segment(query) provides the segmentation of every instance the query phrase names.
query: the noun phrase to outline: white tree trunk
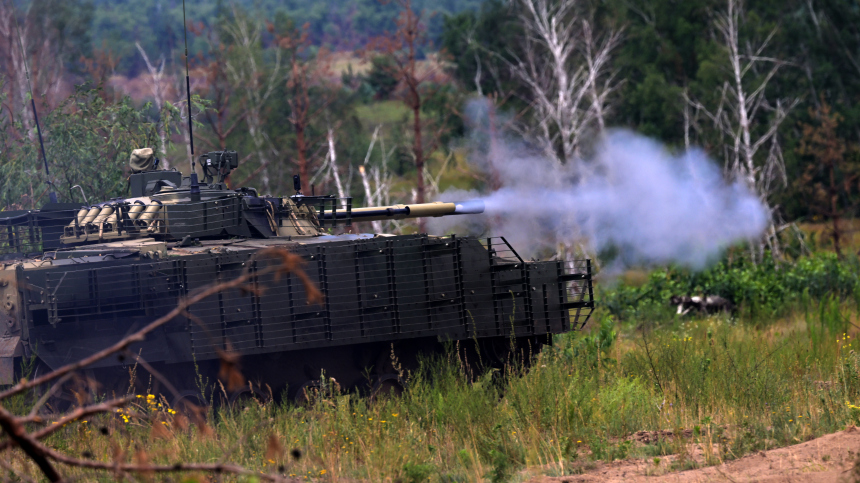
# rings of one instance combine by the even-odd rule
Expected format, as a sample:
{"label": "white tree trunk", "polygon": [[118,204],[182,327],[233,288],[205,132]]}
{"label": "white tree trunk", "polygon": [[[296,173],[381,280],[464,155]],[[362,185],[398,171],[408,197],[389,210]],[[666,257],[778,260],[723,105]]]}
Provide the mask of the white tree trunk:
{"label": "white tree trunk", "polygon": [[[751,246],[750,250],[753,260],[757,260],[766,246],[776,258],[781,256],[781,248],[777,236],[779,229],[776,225],[776,208],[771,205],[770,198],[777,184],[787,182],[785,167],[777,134],[780,126],[790,110],[797,105],[799,99],[777,100],[774,104],[768,101],[765,94],[768,83],[787,62],[762,55],[777,30],[771,31],[767,38],[754,48],[749,42],[742,43],[739,37],[743,6],[741,0],[727,0],[726,12],[719,15],[715,23],[718,38],[728,54],[729,78],[722,87],[720,98],[716,106],[710,109],[685,95],[685,143],[689,143],[687,135],[691,117],[687,109],[691,106],[697,113],[702,113],[710,121],[718,136],[722,139],[726,173],[730,177],[744,182],[750,190],[756,193],[770,214],[770,223],[766,234],[757,248]],[[767,124],[767,130],[757,138],[752,135],[759,123]],[[771,65],[763,75],[756,76],[759,64]],[[766,154],[757,156],[764,145],[770,146]]]}
{"label": "white tree trunk", "polygon": [[233,10],[235,21],[225,25],[225,32],[230,36],[236,47],[236,52],[226,63],[226,70],[233,85],[243,91],[243,105],[246,111],[246,121],[254,149],[254,155],[262,167],[260,175],[264,191],[268,193],[271,189],[271,182],[269,170],[270,160],[268,155],[270,151],[267,147],[267,137],[264,132],[262,120],[263,109],[276,87],[283,79],[281,75],[281,58],[280,49],[275,49],[275,58],[271,69],[264,69],[257,63],[257,56],[261,47],[262,22],[253,21]]}
{"label": "white tree trunk", "polygon": [[576,11],[577,0],[518,0],[521,7],[520,20],[526,33],[522,56],[512,53],[514,61],[508,63],[513,75],[526,86],[529,95],[528,102],[532,111],[532,123],[520,126],[521,135],[540,144],[546,156],[562,164],[576,162],[579,157],[584,134],[592,130],[601,133],[605,128],[605,118],[609,95],[617,86],[610,68],[611,54],[620,41],[620,32],[610,31],[602,37],[595,33],[589,20],[578,15]]}
{"label": "white tree trunk", "polygon": [[[150,77],[145,80],[149,86],[152,93],[155,105],[160,117],[164,115],[162,111],[165,102],[164,87],[164,78],[165,58],[161,56],[159,64],[157,68],[151,63],[149,57],[141,46],[139,42],[135,42],[136,47],[142,56],[145,62]],[[170,168],[170,163],[167,157],[167,134],[164,119],[160,118],[157,127],[157,134],[159,138],[160,145],[159,150],[162,166],[165,170]]]}
{"label": "white tree trunk", "polygon": [[336,161],[336,153],[334,137],[334,131],[329,125],[327,132],[328,154],[331,171],[339,197],[342,200],[343,208],[346,209],[346,202],[345,198],[348,196],[342,183]]}

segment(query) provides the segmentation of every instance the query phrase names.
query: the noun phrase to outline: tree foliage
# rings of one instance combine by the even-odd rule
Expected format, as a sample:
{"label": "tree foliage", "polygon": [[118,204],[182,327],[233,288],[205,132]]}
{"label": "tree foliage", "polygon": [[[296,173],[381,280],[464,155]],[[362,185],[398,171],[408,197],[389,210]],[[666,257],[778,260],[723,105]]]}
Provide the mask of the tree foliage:
{"label": "tree foliage", "polygon": [[382,55],[376,55],[371,60],[371,68],[367,75],[367,82],[374,92],[377,99],[388,99],[397,87],[398,80],[393,73],[395,68],[393,60],[389,57]]}
{"label": "tree foliage", "polygon": [[[729,58],[714,22],[726,7],[726,0],[696,0],[681,2],[656,2],[644,0],[581,1],[578,6],[594,14],[597,29],[623,28],[623,39],[614,54],[613,66],[622,82],[612,98],[606,125],[627,127],[682,149],[686,142],[703,147],[720,162],[727,159],[715,130],[694,132],[690,126],[693,115],[683,93],[707,106],[717,106],[725,82],[732,78]],[[740,4],[744,11],[739,30],[740,46],[767,44],[767,49],[759,54],[767,59],[747,73],[743,83],[752,93],[769,71],[769,58],[785,62],[761,93],[770,101],[796,99],[801,103],[789,112],[776,133],[788,180],[798,180],[807,168],[809,157],[797,149],[804,135],[803,126],[814,122],[813,114],[824,101],[841,120],[834,134],[848,144],[860,142],[860,46],[860,12],[851,1],[749,0]],[[519,12],[510,4],[490,1],[477,11],[466,11],[447,17],[441,43],[453,54],[452,72],[462,89],[483,94],[500,89],[492,76],[493,64],[522,49],[523,34],[507,25]],[[811,215],[807,198],[800,196],[798,184],[791,182],[774,190],[771,202],[784,219],[797,220]],[[759,112],[759,121],[752,126],[751,136],[756,139],[764,135],[776,113],[765,108]],[[759,150],[757,157],[769,156],[770,150]]]}
{"label": "tree foliage", "polygon": [[[263,1],[187,0],[193,88],[213,104],[201,114],[197,140],[204,149],[236,148],[246,156],[231,180],[261,184],[274,193],[289,193],[290,179],[303,155],[308,173],[320,190],[331,191],[325,173],[330,128],[336,133],[334,149],[347,190],[365,191],[355,174],[371,144],[372,133],[380,128],[376,151],[384,144],[386,155],[372,154],[369,163],[390,163],[402,201],[408,200],[416,177],[413,122],[393,100],[409,93],[403,76],[394,75],[390,57],[371,55],[344,68],[343,59],[366,49],[369,40],[397,36],[399,9],[376,0],[322,4]],[[147,71],[141,50],[152,59],[165,58],[164,106],[175,106],[182,98],[182,3],[157,1],[36,0],[17,4],[40,113],[44,113],[46,142],[61,157],[71,152],[65,144],[74,136],[60,131],[58,112],[70,117],[91,108],[108,116],[112,109],[137,107],[137,122],[149,125],[167,115],[173,131],[159,143],[177,145],[167,157],[185,159],[181,114],[121,98],[106,81],[116,73],[132,78]],[[788,182],[775,188],[768,201],[786,221],[834,217],[815,208],[811,187],[829,184],[805,129],[819,124],[816,113],[826,104],[837,122],[828,134],[832,142],[847,146],[833,184],[849,187],[856,160],[851,147],[860,144],[860,13],[849,0],[746,0],[738,32],[740,46],[768,43],[761,55],[785,63],[761,91],[766,100],[799,100],[799,106],[787,112],[775,135]],[[569,15],[588,19],[596,37],[611,31],[622,33],[605,74],[616,81],[606,95],[605,126],[627,127],[682,149],[686,144],[703,146],[718,162],[727,162],[726,139],[692,109],[685,96],[714,111],[732,68],[716,22],[727,0],[693,0],[686,2],[656,2],[645,0],[582,0]],[[475,94],[493,100],[498,118],[528,124],[538,121],[528,87],[510,67],[525,55],[527,30],[518,5],[498,0],[449,0],[432,3],[414,0],[409,9],[420,14],[425,41],[414,50],[416,65],[438,69],[421,82],[419,113],[432,127],[422,130],[423,144],[446,150],[466,134],[465,103]],[[3,204],[17,203],[22,194],[40,196],[41,170],[32,151],[33,117],[26,110],[29,99],[8,22],[0,59],[5,69],[1,170],[20,169],[4,178]],[[302,66],[314,64],[314,75],[306,77],[308,112],[299,149],[295,120]],[[72,87],[91,77],[107,83],[98,93],[105,105],[97,107]],[[762,108],[750,129],[753,140],[765,135],[776,113]],[[770,70],[766,61],[748,71],[742,85],[753,91]],[[842,189],[840,216],[856,216],[856,194]],[[300,32],[304,39],[300,51],[280,45],[287,32]],[[114,153],[92,146],[92,154],[113,159]],[[759,149],[754,165],[760,166],[771,149]],[[241,24],[253,27],[252,35],[241,34]],[[493,184],[478,178],[463,185]],[[436,154],[428,153],[432,169]]]}
{"label": "tree foliage", "polygon": [[805,169],[795,181],[796,189],[807,200],[812,216],[822,217],[830,222],[830,236],[837,255],[842,256],[842,246],[847,229],[842,225],[843,219],[852,215],[857,206],[856,196],[860,177],[860,170],[857,161],[857,150],[855,146],[847,146],[845,140],[839,137],[837,130],[843,116],[832,112],[831,107],[823,101],[815,111],[810,108],[813,123],[801,125],[803,134],[797,151],[807,162]]}
{"label": "tree foliage", "polygon": [[[349,50],[360,47],[370,38],[395,29],[396,12],[388,5],[375,0],[312,2],[293,0],[186,0],[188,19],[203,23],[207,28],[216,28],[229,15],[233,5],[259,17],[272,19],[279,12],[290,18],[299,26],[307,24],[310,38],[315,45],[324,45],[333,50]],[[126,0],[89,0],[94,9],[90,30],[93,45],[97,47],[104,45],[110,46],[121,60],[118,67],[121,72],[134,76],[145,69],[145,65],[135,54],[134,41],[139,41],[147,51],[180,53],[182,49],[182,3],[159,0],[138,1]],[[448,0],[436,1],[418,0],[413,2],[415,9],[439,14],[430,18],[428,26],[430,36],[436,38],[442,33],[444,15],[477,8],[482,0]],[[192,55],[205,50],[204,43],[196,39],[191,45]]]}
{"label": "tree foliage", "polygon": [[[71,190],[73,185],[82,185],[89,199],[102,200],[124,195],[126,190],[124,174],[131,150],[141,146],[158,146],[158,140],[155,123],[150,121],[143,110],[134,105],[128,97],[116,103],[107,102],[100,96],[97,88],[81,86],[57,108],[42,117],[43,130],[47,133],[45,147],[58,197],[61,202],[83,202],[79,192]],[[39,206],[48,200],[44,192],[47,188],[42,159],[38,144],[26,139],[20,142],[7,144],[5,151],[8,157],[0,166],[0,195],[7,204],[19,204],[26,209]]]}

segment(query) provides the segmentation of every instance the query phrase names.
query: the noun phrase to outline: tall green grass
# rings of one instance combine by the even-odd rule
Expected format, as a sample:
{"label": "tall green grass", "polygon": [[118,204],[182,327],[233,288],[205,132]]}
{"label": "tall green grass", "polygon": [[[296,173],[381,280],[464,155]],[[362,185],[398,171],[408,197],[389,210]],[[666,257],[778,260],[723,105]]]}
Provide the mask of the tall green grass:
{"label": "tall green grass", "polygon": [[[693,431],[693,439],[718,446],[708,460],[714,463],[739,457],[749,452],[792,444],[860,422],[860,359],[853,341],[839,321],[856,315],[849,303],[825,299],[808,315],[799,313],[766,329],[745,326],[725,317],[675,323],[660,330],[626,330],[618,334],[611,315],[599,316],[591,333],[562,335],[534,359],[529,369],[514,359],[505,370],[476,376],[454,354],[425,361],[420,370],[408,376],[409,387],[401,397],[385,397],[374,400],[338,392],[332,382],[305,407],[287,403],[254,404],[242,411],[220,410],[212,414],[205,430],[192,425],[184,429],[168,414],[161,423],[133,417],[126,423],[122,418],[105,417],[67,428],[50,443],[72,454],[90,453],[108,461],[119,450],[127,456],[167,464],[178,461],[218,461],[226,459],[252,468],[321,480],[345,479],[419,481],[508,481],[523,478],[525,469],[558,476],[583,470],[591,460],[660,455],[682,451],[683,445],[664,443],[642,447],[627,440],[633,432],[644,430]],[[300,459],[289,456],[292,449],[301,451]],[[269,440],[272,436],[280,443],[273,448]],[[167,431],[151,429],[160,423]]]}
{"label": "tall green grass", "polygon": [[[422,362],[420,369],[407,375],[408,387],[402,395],[372,399],[339,392],[337,384],[323,376],[322,388],[308,404],[258,403],[241,410],[211,410],[205,426],[186,425],[163,406],[141,397],[139,412],[149,416],[103,416],[67,427],[51,438],[50,444],[73,455],[87,454],[103,460],[136,459],[166,464],[182,461],[231,461],[253,469],[311,480],[428,481],[519,481],[532,474],[565,475],[583,471],[596,460],[680,454],[668,471],[702,464],[687,456],[687,442],[701,443],[707,465],[735,459],[750,452],[798,443],[860,422],[860,353],[856,344],[858,304],[857,261],[819,255],[791,266],[727,264],[699,275],[675,270],[656,271],[641,287],[619,285],[603,292],[604,302],[585,332],[560,335],[530,362],[514,358],[504,369],[476,375],[455,351]],[[678,317],[666,303],[670,293],[718,293],[739,302],[738,313],[692,319]],[[630,437],[639,431],[657,431],[677,435],[642,445]],[[82,469],[76,476],[97,478]],[[15,466],[27,466],[20,454]]]}

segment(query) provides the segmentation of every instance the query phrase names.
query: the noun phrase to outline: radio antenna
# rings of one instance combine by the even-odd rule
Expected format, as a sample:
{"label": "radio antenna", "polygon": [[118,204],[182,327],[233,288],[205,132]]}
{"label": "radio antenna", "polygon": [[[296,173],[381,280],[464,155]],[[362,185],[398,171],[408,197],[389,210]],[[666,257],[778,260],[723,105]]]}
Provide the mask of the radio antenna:
{"label": "radio antenna", "polygon": [[188,63],[187,27],[185,8],[185,0],[183,0],[183,24],[185,48],[186,91],[187,96],[188,126],[189,140],[191,157],[190,194],[192,201],[200,201],[200,192],[199,183],[195,167],[194,156],[193,133],[191,109],[190,82]]}
{"label": "radio antenna", "polygon": [[191,159],[192,171],[194,168],[194,155],[193,134],[191,109],[190,82],[188,60],[187,31],[187,26],[185,6],[185,0],[183,0],[183,23],[184,33],[185,55],[186,85],[188,117],[188,125]]}
{"label": "radio antenna", "polygon": [[58,203],[57,196],[50,176],[49,167],[40,126],[31,82],[26,53],[24,47],[17,16],[17,12],[13,3],[12,14],[15,24],[18,41],[22,56],[22,60],[25,70],[29,93],[31,98],[31,105],[42,155],[45,169],[46,179],[50,191],[49,196],[51,203]]}

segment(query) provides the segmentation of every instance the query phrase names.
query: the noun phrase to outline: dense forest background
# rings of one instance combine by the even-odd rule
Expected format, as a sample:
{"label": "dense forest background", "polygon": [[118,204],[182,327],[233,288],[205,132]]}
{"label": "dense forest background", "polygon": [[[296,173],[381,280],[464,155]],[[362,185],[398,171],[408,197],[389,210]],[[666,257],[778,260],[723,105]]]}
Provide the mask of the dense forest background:
{"label": "dense forest background", "polygon": [[[186,10],[193,13],[192,21],[202,22],[209,28],[231,21],[233,7],[260,19],[271,19],[280,13],[299,26],[307,24],[310,41],[315,45],[324,45],[334,50],[350,51],[365,45],[370,38],[394,29],[398,10],[377,0],[344,1],[338,0],[304,2],[293,0],[187,0]],[[183,48],[182,13],[182,1],[173,0],[134,1],[94,0],[78,11],[87,12],[81,17],[84,22],[90,22],[89,39],[93,46],[109,45],[119,60],[118,69],[126,75],[133,76],[145,71],[145,65],[137,53],[134,42],[138,41],[146,51],[164,53]],[[436,1],[418,0],[411,3],[414,9],[428,13],[426,28],[430,38],[438,38],[442,33],[445,16],[480,7],[481,0],[446,0]],[[192,40],[190,48],[192,53],[204,52],[205,42]]]}
{"label": "dense forest background", "polygon": [[[772,212],[768,239],[783,237],[793,222],[829,222],[828,235],[837,246],[857,208],[860,74],[860,5],[851,0],[523,0],[361,1],[187,0],[188,41],[198,150],[237,149],[243,162],[230,183],[256,185],[263,191],[289,195],[294,171],[317,190],[356,197],[357,204],[425,200],[452,188],[489,192],[507,183],[495,165],[499,138],[568,167],[586,159],[604,130],[623,127],[656,139],[675,152],[699,146],[722,167],[726,180],[742,180]],[[123,167],[131,148],[153,145],[168,165],[187,172],[182,3],[178,0],[114,1],[100,0],[4,1],[0,6],[0,125],[0,196],[5,207],[37,207],[46,201],[44,168],[36,146],[24,61],[30,69],[54,182],[61,200],[81,201],[71,187],[81,183],[95,197],[120,196],[125,188]]]}

